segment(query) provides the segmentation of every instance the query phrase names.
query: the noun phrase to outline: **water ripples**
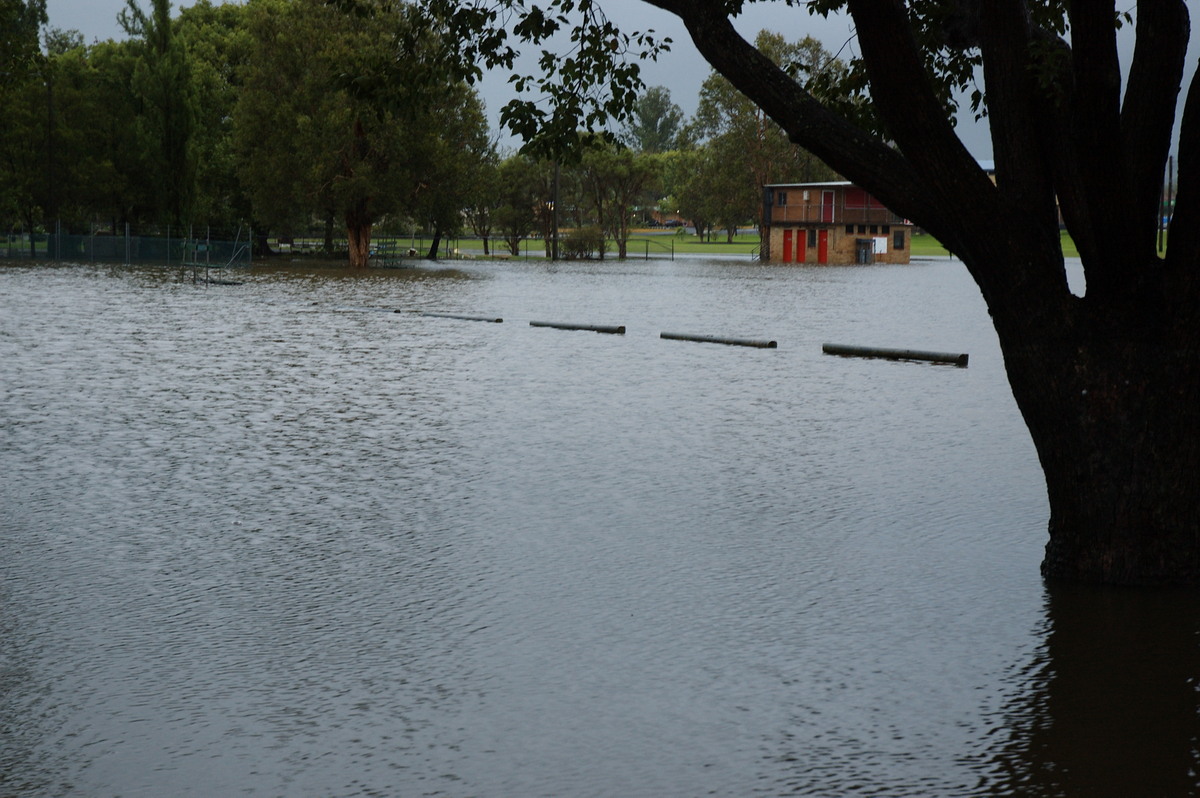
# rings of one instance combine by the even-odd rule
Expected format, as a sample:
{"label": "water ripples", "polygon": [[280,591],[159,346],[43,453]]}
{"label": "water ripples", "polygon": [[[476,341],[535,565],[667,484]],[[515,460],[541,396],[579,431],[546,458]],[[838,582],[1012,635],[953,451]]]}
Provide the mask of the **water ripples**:
{"label": "water ripples", "polygon": [[[1027,685],[1014,671],[1034,657],[1045,611],[1036,574],[1046,514],[1043,486],[975,290],[950,263],[886,269],[778,269],[718,262],[594,264],[484,263],[465,271],[348,274],[255,270],[240,287],[197,286],[166,270],[27,267],[0,271],[0,466],[5,470],[0,545],[1,790],[25,794],[653,796],[815,794],[954,795],[981,791],[996,766],[977,752],[1011,725],[1005,701]],[[969,370],[822,357],[822,340],[971,351]],[[659,340],[661,330],[779,339],[779,350],[752,350]],[[627,325],[625,337],[527,327],[528,319]],[[499,326],[419,316],[419,310],[504,316]]]}

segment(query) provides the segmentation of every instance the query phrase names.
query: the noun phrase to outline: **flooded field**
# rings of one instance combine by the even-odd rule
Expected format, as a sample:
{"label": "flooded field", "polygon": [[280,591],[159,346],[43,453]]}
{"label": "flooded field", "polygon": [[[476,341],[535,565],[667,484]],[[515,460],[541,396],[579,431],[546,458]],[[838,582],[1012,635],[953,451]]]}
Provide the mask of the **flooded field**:
{"label": "flooded field", "polygon": [[[1038,576],[1048,513],[1040,468],[1010,393],[984,304],[959,263],[939,259],[892,267],[790,268],[727,260],[580,263],[480,262],[368,274],[261,267],[235,273],[241,285],[193,284],[190,273],[145,267],[4,265],[0,281],[0,796],[645,796],[1196,795],[1200,740],[1200,602],[1193,593],[1046,588]],[[968,368],[823,356],[822,342],[970,353]],[[662,331],[778,341],[777,350],[660,339]],[[531,327],[530,320],[625,326],[624,336]],[[501,324],[426,316],[422,312],[503,317]]]}

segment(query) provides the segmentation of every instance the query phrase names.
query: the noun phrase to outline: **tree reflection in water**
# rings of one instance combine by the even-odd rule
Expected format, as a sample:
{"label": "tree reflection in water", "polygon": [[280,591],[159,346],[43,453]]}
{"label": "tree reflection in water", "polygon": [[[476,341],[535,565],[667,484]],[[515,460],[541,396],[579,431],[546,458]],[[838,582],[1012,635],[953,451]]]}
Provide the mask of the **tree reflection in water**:
{"label": "tree reflection in water", "polygon": [[1031,796],[1200,796],[1200,592],[1193,588],[1144,590],[1056,584],[1047,587],[1046,643],[1022,680],[1031,688],[1013,704],[1011,742],[998,754],[996,794]]}

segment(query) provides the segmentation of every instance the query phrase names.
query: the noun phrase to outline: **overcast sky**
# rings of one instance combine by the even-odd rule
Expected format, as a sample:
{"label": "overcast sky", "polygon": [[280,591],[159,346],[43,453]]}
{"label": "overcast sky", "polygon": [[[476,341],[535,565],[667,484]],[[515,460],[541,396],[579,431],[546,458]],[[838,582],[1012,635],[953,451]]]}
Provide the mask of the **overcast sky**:
{"label": "overcast sky", "polygon": [[[604,0],[602,5],[609,17],[628,30],[652,30],[675,41],[671,52],[643,69],[646,85],[661,85],[669,89],[673,100],[689,115],[695,111],[699,88],[711,70],[692,46],[680,20],[639,0]],[[787,6],[781,2],[749,3],[737,27],[751,40],[762,28],[776,31],[793,41],[811,35],[821,41],[828,50],[836,54],[853,45],[850,25],[846,19],[825,20],[810,16],[802,9]],[[124,38],[116,19],[127,0],[46,0],[51,27],[79,30],[87,41]],[[504,75],[489,75],[480,87],[494,129],[499,130],[498,111],[511,97]],[[960,119],[959,134],[976,158],[989,159],[993,156],[987,126]],[[1193,18],[1193,42],[1200,40],[1200,15],[1199,11]],[[185,0],[173,4],[175,10],[193,4]],[[143,8],[149,8],[150,0],[139,0]],[[1190,69],[1196,69],[1193,57]]]}

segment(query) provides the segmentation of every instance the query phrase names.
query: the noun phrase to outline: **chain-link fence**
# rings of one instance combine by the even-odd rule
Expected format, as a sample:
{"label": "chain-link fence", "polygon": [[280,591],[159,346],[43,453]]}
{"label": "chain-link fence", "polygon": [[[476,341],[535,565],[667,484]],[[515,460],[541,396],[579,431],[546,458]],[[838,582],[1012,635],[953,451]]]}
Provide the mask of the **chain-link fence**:
{"label": "chain-link fence", "polygon": [[94,229],[85,233],[69,231],[61,224],[56,224],[48,231],[9,231],[0,249],[0,258],[85,263],[97,262],[126,264],[151,263],[168,265],[213,267],[248,266],[252,260],[251,230],[221,231],[204,228],[156,228],[132,229],[128,226],[116,233],[111,229]]}

